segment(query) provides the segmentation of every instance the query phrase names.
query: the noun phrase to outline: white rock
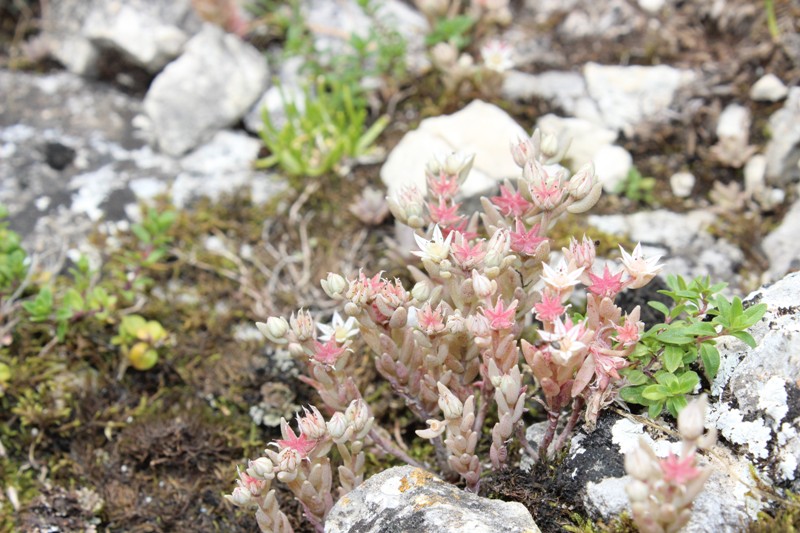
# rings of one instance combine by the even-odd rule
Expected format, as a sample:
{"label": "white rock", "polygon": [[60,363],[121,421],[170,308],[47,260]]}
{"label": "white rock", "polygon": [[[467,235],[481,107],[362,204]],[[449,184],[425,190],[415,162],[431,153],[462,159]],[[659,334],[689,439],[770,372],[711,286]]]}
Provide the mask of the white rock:
{"label": "white rock", "polygon": [[587,1],[583,0],[575,9],[567,10],[567,15],[557,29],[558,35],[567,40],[575,40],[593,37],[600,37],[612,40],[626,35],[644,25],[645,17],[637,11],[631,3],[624,0],[607,0],[603,2]]}
{"label": "white rock", "polygon": [[292,57],[281,61],[279,78],[280,86],[272,86],[267,90],[245,116],[243,121],[246,129],[251,132],[258,133],[263,129],[264,125],[262,115],[262,110],[266,109],[274,126],[281,129],[286,122],[286,115],[284,105],[284,97],[287,102],[293,102],[302,113],[305,107],[305,92],[304,88],[305,78],[300,72],[305,60],[301,57]]}
{"label": "white rock", "polygon": [[588,91],[600,110],[603,122],[607,127],[624,131],[629,137],[634,126],[645,121],[656,121],[665,117],[677,91],[694,80],[696,75],[691,71],[676,69],[665,65],[653,66],[610,66],[588,63],[584,67],[583,72]]}
{"label": "white rock", "polygon": [[765,156],[761,154],[756,154],[749,159],[745,165],[743,170],[744,178],[744,191],[751,194],[764,190],[765,186],[765,180],[767,161]]}
{"label": "white rock", "polygon": [[576,170],[585,164],[591,162],[601,149],[613,143],[618,137],[617,132],[586,120],[578,118],[564,118],[551,114],[540,117],[537,121],[537,127],[544,132],[553,134],[570,142],[566,155],[571,164],[572,170]]}
{"label": "white rock", "polygon": [[633,165],[633,160],[631,154],[622,147],[614,145],[607,145],[600,148],[594,155],[593,160],[595,172],[606,193],[613,193],[617,192],[626,179]]}
{"label": "white rock", "polygon": [[525,131],[504,111],[496,106],[477,99],[455,114],[425,119],[421,122],[419,128],[405,135],[389,155],[381,170],[381,178],[391,195],[406,185],[415,185],[422,190],[426,190],[425,177],[425,166],[432,157],[458,151],[476,153],[472,172],[462,188],[463,195],[470,196],[484,192],[492,188],[498,180],[515,177],[521,173],[510,155],[509,143],[517,137],[526,135]]}
{"label": "white rock", "polygon": [[715,216],[708,211],[698,210],[682,214],[664,210],[642,211],[629,215],[590,215],[588,219],[590,224],[605,232],[626,235],[634,242],[638,241],[661,249],[644,250],[647,255],[653,253],[664,256],[660,262],[664,264],[663,274],[678,274],[688,279],[697,276],[709,276],[716,281],[724,281],[735,285],[740,281],[735,272],[736,268],[744,259],[742,251],[723,239],[716,239],[707,232],[707,228],[715,222]]}
{"label": "white rock", "polygon": [[177,0],[166,3],[143,0],[135,0],[124,3],[111,1],[91,12],[84,23],[83,34],[98,48],[116,50],[135,63],[155,73],[179,54],[183,46],[190,37],[190,33],[179,26],[190,14],[192,9],[189,0]]}
{"label": "white rock", "polygon": [[[717,344],[723,364],[712,386],[712,394],[724,399],[729,393],[736,401],[736,408],[724,401],[714,404],[710,419],[725,438],[734,443],[742,445],[754,459],[782,458],[779,464],[769,461],[759,464],[774,478],[789,480],[795,477],[795,471],[789,472],[789,465],[800,463],[800,443],[796,433],[784,432],[784,423],[796,427],[800,420],[797,415],[795,395],[790,406],[787,386],[796,391],[800,375],[800,309],[797,304],[800,300],[800,273],[793,273],[773,284],[761,288],[748,296],[747,301],[767,304],[767,313],[749,331],[757,343],[756,348],[750,348],[738,339],[726,338]],[[791,410],[792,418],[786,418]]]}
{"label": "white rock", "polygon": [[800,87],[792,87],[789,92],[788,97],[782,109],[775,112],[770,118],[768,123],[771,136],[766,148],[765,155],[767,159],[767,180],[771,183],[780,185],[788,183],[800,175],[798,164],[800,157],[800,150],[797,149],[800,144]]}
{"label": "white rock", "polygon": [[712,147],[712,151],[718,161],[725,165],[737,168],[741,167],[755,151],[755,147],[749,145],[749,131],[751,120],[750,111],[745,107],[738,104],[729,104],[722,112],[719,117],[716,132],[718,139],[717,144]]}
{"label": "white rock", "polygon": [[596,122],[601,122],[599,111],[593,100],[589,96],[583,76],[579,73],[567,71],[550,71],[537,74],[532,74],[513,70],[506,73],[503,83],[502,94],[506,99],[526,101],[535,98],[545,99],[562,108],[568,115]]}
{"label": "white rock", "polygon": [[325,519],[325,533],[342,533],[356,531],[363,533],[376,533],[388,531],[413,531],[423,533],[443,532],[454,533],[494,533],[501,531],[512,533],[541,533],[527,509],[520,503],[486,499],[460,489],[423,470],[408,466],[391,468],[373,476],[338,501]]}
{"label": "white rock", "polygon": [[638,0],[639,7],[648,12],[654,14],[661,10],[665,4],[665,0]]}
{"label": "white rock", "polygon": [[770,73],[761,77],[751,88],[749,95],[752,100],[759,101],[775,102],[781,100],[787,96],[788,90],[787,86],[775,75]]}
{"label": "white rock", "polygon": [[216,131],[234,123],[244,115],[265,89],[268,76],[266,61],[256,49],[213,25],[206,24],[202,31],[188,42],[184,54],[165,68],[154,80],[144,100],[144,109],[153,126],[153,134],[160,150],[171,155],[180,155],[208,139]]}
{"label": "white rock", "polygon": [[696,180],[695,176],[689,172],[679,172],[674,174],[670,178],[670,184],[672,192],[676,197],[683,198],[689,197],[695,184]]}
{"label": "white rock", "polygon": [[800,229],[800,201],[796,201],[786,214],[780,225],[763,239],[762,247],[769,260],[768,280],[778,280],[789,271],[800,269],[800,239],[798,239],[798,229]]}

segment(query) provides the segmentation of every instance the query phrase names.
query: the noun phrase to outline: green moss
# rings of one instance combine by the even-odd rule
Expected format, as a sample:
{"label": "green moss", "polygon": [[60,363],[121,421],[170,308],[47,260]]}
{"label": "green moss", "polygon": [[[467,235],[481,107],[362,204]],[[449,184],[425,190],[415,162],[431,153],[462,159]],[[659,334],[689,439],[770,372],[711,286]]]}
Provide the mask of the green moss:
{"label": "green moss", "polygon": [[800,497],[788,490],[785,497],[776,508],[768,512],[760,512],[758,516],[758,520],[752,523],[748,529],[748,533],[794,533],[800,531]]}

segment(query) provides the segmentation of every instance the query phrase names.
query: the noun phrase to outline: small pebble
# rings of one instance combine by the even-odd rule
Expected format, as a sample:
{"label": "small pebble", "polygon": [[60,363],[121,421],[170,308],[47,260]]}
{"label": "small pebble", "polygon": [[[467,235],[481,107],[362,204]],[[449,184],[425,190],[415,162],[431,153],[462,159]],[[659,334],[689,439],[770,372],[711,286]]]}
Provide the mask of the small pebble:
{"label": "small pebble", "polygon": [[767,74],[762,77],[751,87],[750,94],[750,98],[755,101],[775,102],[783,99],[788,95],[788,90],[786,86],[778,77],[773,74]]}
{"label": "small pebble", "polygon": [[695,176],[689,172],[680,172],[673,174],[670,178],[670,184],[672,192],[676,197],[685,198],[690,196],[696,180]]}

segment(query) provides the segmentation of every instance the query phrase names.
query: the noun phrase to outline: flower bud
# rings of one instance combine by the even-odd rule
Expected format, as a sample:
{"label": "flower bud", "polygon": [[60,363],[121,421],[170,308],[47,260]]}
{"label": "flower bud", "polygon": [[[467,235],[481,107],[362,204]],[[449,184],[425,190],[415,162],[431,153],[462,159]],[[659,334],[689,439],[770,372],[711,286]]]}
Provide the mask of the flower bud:
{"label": "flower bud", "polygon": [[294,472],[300,464],[301,458],[300,454],[296,450],[287,447],[282,449],[278,454],[278,469],[283,472]]}
{"label": "flower bud", "polygon": [[247,473],[253,477],[261,480],[272,479],[274,476],[274,464],[268,457],[260,457],[257,459],[249,462],[248,466]]}
{"label": "flower bud", "polygon": [[348,284],[344,277],[335,273],[328,273],[328,274],[325,280],[321,280],[321,285],[325,293],[330,297],[336,299],[340,299],[348,287]]}
{"label": "flower bud", "polygon": [[400,191],[387,198],[387,203],[390,210],[397,220],[414,228],[420,227],[424,224],[423,219],[425,199],[422,193],[414,186],[400,188]]}
{"label": "flower bud", "polygon": [[527,162],[534,157],[534,147],[531,139],[527,137],[517,137],[516,141],[512,141],[510,144],[510,148],[513,160],[520,168],[524,168]]}
{"label": "flower bud", "polygon": [[450,43],[440,42],[435,45],[430,51],[434,64],[441,67],[446,67],[454,65],[457,61],[458,57],[458,49]]}
{"label": "flower bud", "polygon": [[491,296],[496,292],[497,284],[495,280],[489,280],[486,276],[479,274],[477,270],[472,270],[472,283],[475,294],[480,298],[486,298]]}
{"label": "flower bud", "polygon": [[345,412],[345,417],[352,427],[354,432],[358,437],[364,430],[366,428],[371,425],[371,419],[368,407],[362,399],[359,399],[352,401]]}
{"label": "flower bud", "polygon": [[310,313],[302,309],[297,312],[296,316],[293,312],[290,318],[290,323],[292,330],[299,340],[302,341],[309,339],[314,335],[315,327],[314,321]]}
{"label": "flower bud", "polygon": [[651,457],[642,447],[648,444],[641,442],[636,448],[626,454],[624,462],[626,472],[634,478],[643,481],[647,481],[658,471],[653,466]]}
{"label": "flower bud", "polygon": [[447,387],[440,382],[437,382],[437,386],[439,393],[438,405],[446,419],[456,419],[460,418],[463,412],[463,404]]}
{"label": "flower bud", "polygon": [[261,333],[271,341],[277,344],[284,344],[288,341],[284,338],[289,329],[289,325],[283,317],[277,317],[273,316],[268,318],[266,323],[257,321],[256,326]]}
{"label": "flower bud", "polygon": [[581,169],[569,180],[568,187],[568,191],[571,196],[577,200],[580,200],[586,197],[592,190],[597,181],[595,177],[594,167],[592,163],[590,162],[581,167]]}
{"label": "flower bud", "polygon": [[421,302],[427,301],[431,295],[432,289],[430,282],[426,281],[420,281],[415,284],[411,291],[411,294],[414,300]]}
{"label": "flower bud", "polygon": [[306,408],[304,408],[305,416],[303,417],[298,417],[298,425],[300,432],[311,440],[318,440],[326,436],[327,432],[327,428],[323,417],[317,408],[312,406],[310,413]]}
{"label": "flower bud", "polygon": [[707,406],[707,396],[702,394],[699,398],[691,402],[679,413],[678,420],[678,429],[682,438],[689,441],[694,441],[700,438],[705,431],[705,414]]}
{"label": "flower bud", "polygon": [[559,151],[559,142],[558,138],[554,135],[550,133],[543,133],[541,137],[540,146],[540,151],[542,155],[545,159],[550,159],[558,155]]}
{"label": "flower bud", "polygon": [[328,431],[333,440],[338,442],[346,433],[349,428],[349,424],[344,414],[340,412],[336,412],[330,419],[327,424]]}
{"label": "flower bud", "polygon": [[631,502],[642,502],[647,500],[649,496],[649,489],[646,483],[635,479],[626,486],[625,489],[628,495]]}
{"label": "flower bud", "polygon": [[237,486],[233,491],[231,495],[225,497],[236,506],[247,506],[251,504],[253,500],[252,495],[249,490],[241,486]]}
{"label": "flower bud", "polygon": [[447,174],[453,176],[458,175],[458,183],[463,183],[466,179],[473,165],[475,156],[475,153],[457,152],[447,155],[441,169]]}
{"label": "flower bud", "polygon": [[547,171],[541,163],[535,159],[530,159],[525,164],[522,175],[524,180],[531,186],[540,187],[547,183],[549,179],[549,175]]}

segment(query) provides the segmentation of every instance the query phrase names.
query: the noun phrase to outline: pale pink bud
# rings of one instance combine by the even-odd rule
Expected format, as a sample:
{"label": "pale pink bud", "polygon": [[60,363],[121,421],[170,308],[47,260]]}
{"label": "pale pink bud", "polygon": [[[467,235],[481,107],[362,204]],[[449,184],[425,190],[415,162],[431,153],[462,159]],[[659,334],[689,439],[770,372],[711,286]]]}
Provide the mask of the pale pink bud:
{"label": "pale pink bud", "polygon": [[626,454],[624,463],[626,472],[634,478],[643,481],[647,481],[653,476],[659,474],[659,470],[654,467],[651,456],[644,450],[642,446],[647,446],[645,442],[640,442],[639,446]]}
{"label": "pale pink bud", "polygon": [[397,220],[413,228],[418,228],[424,226],[424,219],[423,219],[425,200],[424,195],[413,185],[408,187],[404,187],[398,192],[386,199],[390,210]]}
{"label": "pale pink bud", "polygon": [[707,407],[707,399],[706,395],[702,395],[690,403],[679,413],[678,420],[678,426],[679,432],[682,438],[689,441],[694,441],[700,438],[703,434],[705,430],[705,414]]}
{"label": "pale pink bud", "polygon": [[257,459],[249,462],[248,466],[247,473],[253,477],[261,480],[272,479],[274,476],[274,464],[268,457],[260,457]]}
{"label": "pale pink bud", "polygon": [[328,274],[325,280],[321,280],[321,285],[325,293],[331,298],[338,299],[344,294],[348,287],[348,284],[344,277],[335,273],[328,273]]}
{"label": "pale pink bud", "polygon": [[290,323],[292,330],[299,340],[302,341],[306,340],[312,337],[315,331],[315,324],[310,312],[300,309],[295,316],[294,312],[290,318]]}
{"label": "pale pink bud", "polygon": [[440,382],[437,382],[437,386],[439,394],[438,404],[446,419],[455,419],[460,418],[463,412],[463,404],[447,387]]}
{"label": "pale pink bud", "polygon": [[593,164],[591,162],[586,164],[569,180],[568,189],[570,195],[577,200],[580,200],[586,197],[591,191],[597,181],[595,177],[594,168]]}
{"label": "pale pink bud", "polygon": [[448,316],[446,322],[446,328],[449,333],[453,334],[457,334],[462,333],[466,331],[466,326],[464,318],[461,314],[460,310],[456,309],[454,313]]}
{"label": "pale pink bud", "polygon": [[458,175],[458,183],[463,183],[466,179],[473,165],[475,156],[475,153],[458,152],[454,152],[446,156],[442,169],[447,174],[453,176]]}
{"label": "pale pink bud", "polygon": [[305,416],[303,417],[298,417],[298,426],[302,434],[312,440],[318,440],[326,436],[327,432],[327,428],[323,417],[317,408],[312,406],[310,413],[306,408],[304,408]]}
{"label": "pale pink bud", "polygon": [[527,162],[535,156],[534,150],[535,150],[531,139],[527,137],[520,137],[510,143],[510,147],[513,160],[519,167],[524,168]]}
{"label": "pale pink bud", "polygon": [[283,317],[275,317],[273,316],[268,318],[266,323],[262,322],[257,322],[256,325],[259,331],[272,342],[279,344],[283,344],[287,342],[285,338],[284,338],[289,329],[289,325]]}
{"label": "pale pink bud", "polygon": [[430,52],[434,63],[439,66],[446,67],[454,65],[458,59],[458,49],[450,43],[440,42],[433,47]]}
{"label": "pale pink bud", "polygon": [[490,337],[492,332],[489,320],[483,314],[477,313],[479,314],[470,315],[465,319],[467,330],[475,337]]}
{"label": "pale pink bud", "polygon": [[646,483],[635,479],[627,485],[625,489],[628,495],[631,502],[642,502],[647,500],[649,496],[649,489]]}
{"label": "pale pink bud", "polygon": [[225,497],[235,505],[243,507],[245,506],[249,506],[253,501],[252,495],[249,490],[241,486],[237,486],[233,491],[232,494]]}
{"label": "pale pink bud", "polygon": [[430,282],[426,281],[421,281],[416,283],[412,289],[411,294],[414,300],[418,302],[423,302],[428,300],[430,296],[432,291],[432,287]]}
{"label": "pale pink bud", "polygon": [[480,298],[486,298],[492,296],[495,292],[497,288],[496,282],[487,278],[486,276],[479,274],[477,270],[472,270],[472,283],[475,294]]}
{"label": "pale pink bud", "polygon": [[540,146],[540,152],[545,159],[551,159],[559,154],[559,139],[554,135],[550,133],[543,133],[541,137]]}
{"label": "pale pink bud", "polygon": [[344,414],[340,412],[336,412],[330,419],[327,424],[327,430],[335,442],[343,438],[349,428],[349,424]]}
{"label": "pale pink bud", "polygon": [[302,458],[298,452],[292,448],[287,447],[282,449],[278,454],[278,469],[283,472],[294,472],[299,465]]}
{"label": "pale pink bud", "polygon": [[535,159],[532,159],[527,161],[523,169],[523,177],[530,185],[539,187],[548,182],[549,176],[543,165]]}
{"label": "pale pink bud", "polygon": [[362,399],[358,399],[351,402],[345,413],[345,417],[352,427],[356,435],[360,434],[364,429],[371,425],[371,419],[368,407]]}
{"label": "pale pink bud", "polygon": [[484,258],[484,264],[488,267],[499,267],[505,258],[510,252],[511,241],[509,232],[505,230],[497,230],[488,241],[486,254]]}

